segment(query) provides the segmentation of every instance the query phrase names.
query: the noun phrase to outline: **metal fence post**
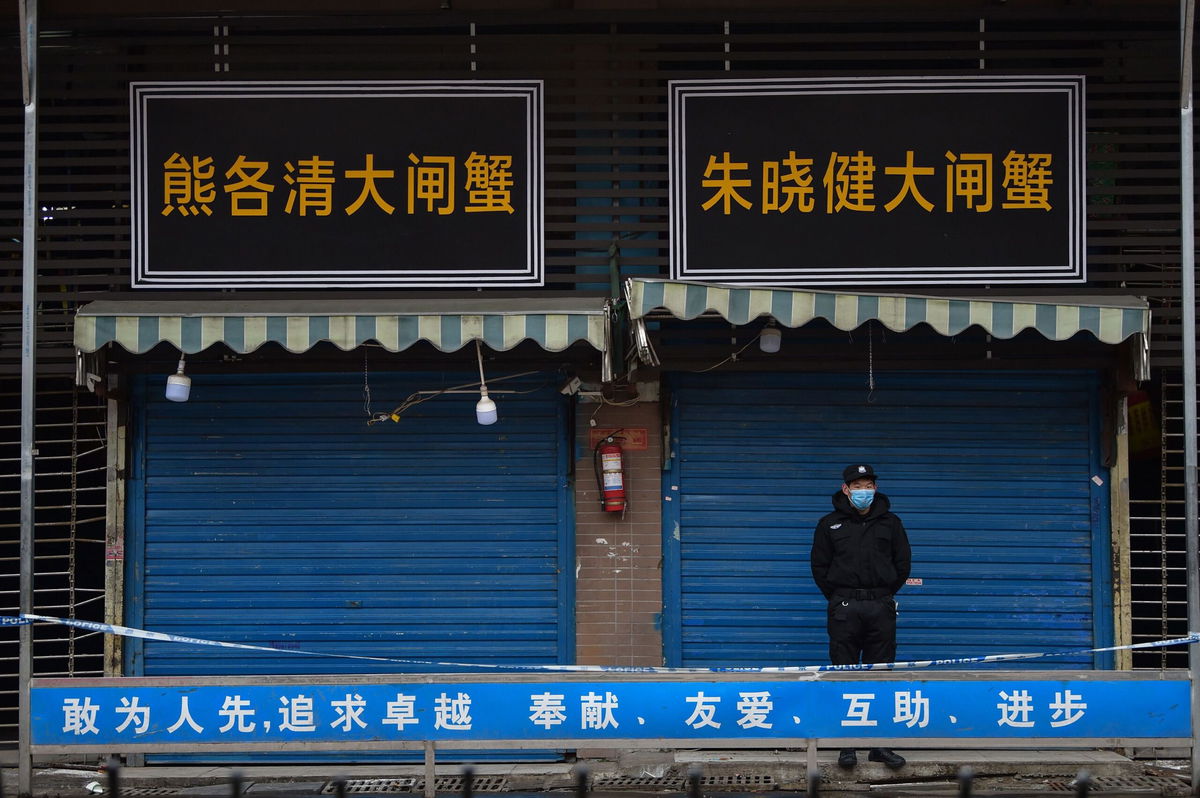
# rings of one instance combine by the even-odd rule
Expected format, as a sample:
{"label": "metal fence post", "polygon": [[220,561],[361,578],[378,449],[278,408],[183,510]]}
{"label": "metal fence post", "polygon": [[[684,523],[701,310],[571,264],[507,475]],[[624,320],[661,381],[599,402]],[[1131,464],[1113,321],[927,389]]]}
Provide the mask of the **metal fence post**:
{"label": "metal fence post", "polygon": [[[20,558],[19,611],[23,614],[33,612],[34,480],[34,428],[36,393],[36,228],[38,216],[37,197],[37,65],[38,31],[37,0],[20,0],[20,11],[24,116],[24,176],[23,180],[22,289],[20,502]],[[33,661],[32,656],[33,632],[30,624],[19,627],[18,793],[22,798],[32,795],[32,759],[30,735],[30,684]]]}
{"label": "metal fence post", "polygon": [[424,740],[424,765],[425,777],[424,798],[436,798],[436,762],[435,745],[433,740]]}
{"label": "metal fence post", "polygon": [[[1195,269],[1193,124],[1192,91],[1192,59],[1194,12],[1194,0],[1181,0],[1180,113],[1181,297],[1182,302],[1183,394],[1185,481],[1184,499],[1187,581],[1187,616],[1189,633],[1200,631],[1200,555],[1198,550],[1197,483],[1197,425]],[[1189,669],[1191,681],[1191,723],[1192,727],[1191,778],[1193,795],[1200,795],[1200,748],[1197,744],[1197,727],[1200,723],[1200,647],[1194,644],[1189,647]]]}

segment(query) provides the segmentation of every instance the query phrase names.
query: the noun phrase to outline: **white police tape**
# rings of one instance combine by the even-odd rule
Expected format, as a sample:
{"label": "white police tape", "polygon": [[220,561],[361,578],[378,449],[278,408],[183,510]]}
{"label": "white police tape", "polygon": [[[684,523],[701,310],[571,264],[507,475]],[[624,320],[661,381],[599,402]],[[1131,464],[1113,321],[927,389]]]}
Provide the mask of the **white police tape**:
{"label": "white police tape", "polygon": [[1134,644],[1098,648],[989,655],[940,659],[845,665],[675,667],[537,664],[494,664],[403,659],[279,648],[211,640],[157,632],[118,625],[32,614],[23,614],[19,616],[0,616],[0,626],[16,626],[40,622],[59,624],[91,631],[147,640],[296,655],[382,662],[405,665],[514,671],[620,673],[788,673],[919,669],[942,666],[958,666],[1081,655],[1126,650],[1155,648],[1200,643],[1200,633],[1194,632],[1184,637]]}

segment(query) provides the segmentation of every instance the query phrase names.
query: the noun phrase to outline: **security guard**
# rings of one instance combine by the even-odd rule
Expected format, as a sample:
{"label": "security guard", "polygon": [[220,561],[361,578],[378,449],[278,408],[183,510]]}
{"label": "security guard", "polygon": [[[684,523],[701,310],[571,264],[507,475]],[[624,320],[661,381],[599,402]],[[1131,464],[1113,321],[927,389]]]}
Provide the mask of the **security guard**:
{"label": "security guard", "polygon": [[[834,511],[821,518],[815,530],[810,560],[814,580],[828,601],[827,624],[831,664],[885,663],[895,661],[897,605],[894,596],[905,583],[910,573],[911,552],[906,532],[899,517],[890,512],[890,502],[884,494],[876,491],[876,475],[871,465],[855,464],[844,469],[841,489],[832,496]],[[877,748],[870,751],[868,758],[898,770],[907,760],[888,749]],[[858,764],[855,750],[843,749],[838,758],[839,767],[850,768]]]}

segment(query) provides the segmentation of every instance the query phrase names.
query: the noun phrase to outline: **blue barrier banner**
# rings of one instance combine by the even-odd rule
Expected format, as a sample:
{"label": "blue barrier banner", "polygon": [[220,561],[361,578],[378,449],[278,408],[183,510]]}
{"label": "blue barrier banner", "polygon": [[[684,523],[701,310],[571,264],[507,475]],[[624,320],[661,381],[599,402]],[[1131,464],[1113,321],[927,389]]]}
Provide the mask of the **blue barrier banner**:
{"label": "blue barrier banner", "polygon": [[715,738],[962,737],[993,738],[1190,737],[1188,681],[1182,680],[951,680],[907,681],[714,681],[362,684],[328,684],[33,687],[32,692],[32,743],[38,745],[259,743],[282,742],[335,743],[397,740],[499,740]]}

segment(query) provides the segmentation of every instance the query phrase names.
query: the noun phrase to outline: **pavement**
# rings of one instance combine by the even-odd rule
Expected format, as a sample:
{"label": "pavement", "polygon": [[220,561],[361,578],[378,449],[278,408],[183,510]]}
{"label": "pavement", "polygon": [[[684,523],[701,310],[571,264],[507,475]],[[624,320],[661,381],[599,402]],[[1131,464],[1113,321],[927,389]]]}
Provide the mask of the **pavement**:
{"label": "pavement", "polygon": [[[865,750],[859,753],[859,766],[849,771],[836,766],[836,750],[820,751],[821,792],[863,795],[955,795],[959,792],[958,775],[963,766],[974,770],[974,794],[1020,795],[1076,792],[1075,777],[1082,771],[1090,775],[1093,791],[1114,795],[1189,795],[1188,760],[1132,758],[1110,750],[1055,750],[901,750],[909,762],[897,772],[867,761]],[[587,769],[592,789],[589,798],[639,798],[681,795],[687,790],[687,773],[698,767],[704,796],[758,796],[806,791],[805,751],[770,751],[666,750],[615,752],[612,758],[540,763],[481,763],[474,766],[474,793],[530,794],[574,791],[579,767]],[[299,764],[236,766],[245,798],[284,798],[335,794],[334,779],[346,779],[346,793],[421,798],[426,774],[421,764]],[[233,766],[191,765],[122,766],[119,774],[121,796],[172,796],[200,798],[230,795]],[[80,798],[105,793],[109,777],[100,763],[46,764],[35,769],[32,793],[38,798]],[[435,786],[441,798],[462,794],[462,765],[438,764]],[[3,770],[4,794],[13,795],[18,780],[15,769]]]}

